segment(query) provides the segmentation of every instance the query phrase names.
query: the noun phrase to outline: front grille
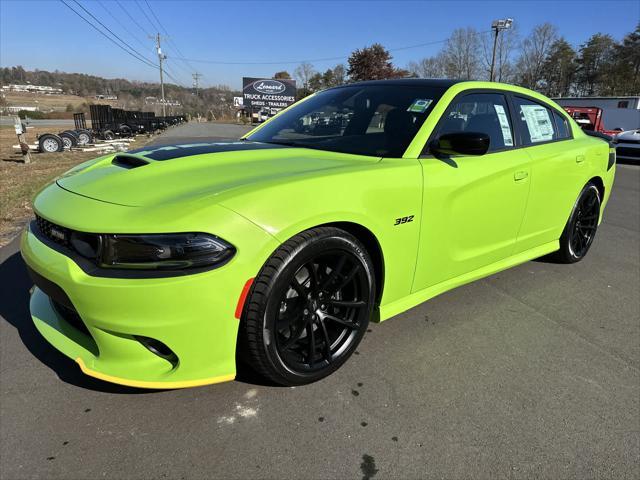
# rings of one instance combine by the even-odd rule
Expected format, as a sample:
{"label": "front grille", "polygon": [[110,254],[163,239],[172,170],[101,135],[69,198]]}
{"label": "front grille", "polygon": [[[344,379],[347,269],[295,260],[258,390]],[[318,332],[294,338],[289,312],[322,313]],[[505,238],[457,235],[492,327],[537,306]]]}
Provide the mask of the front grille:
{"label": "front grille", "polygon": [[77,330],[86,335],[90,336],[90,332],[81,318],[77,311],[73,308],[68,307],[52,299],[51,298],[51,303],[52,303],[56,311],[62,316],[65,321]]}
{"label": "front grille", "polygon": [[616,149],[617,156],[620,157],[624,157],[639,158],[640,160],[640,148],[634,148],[624,147],[618,146]]}
{"label": "front grille", "polygon": [[71,230],[67,228],[53,223],[37,215],[36,216],[36,223],[40,231],[45,237],[54,242],[65,247],[70,248],[70,238]]}

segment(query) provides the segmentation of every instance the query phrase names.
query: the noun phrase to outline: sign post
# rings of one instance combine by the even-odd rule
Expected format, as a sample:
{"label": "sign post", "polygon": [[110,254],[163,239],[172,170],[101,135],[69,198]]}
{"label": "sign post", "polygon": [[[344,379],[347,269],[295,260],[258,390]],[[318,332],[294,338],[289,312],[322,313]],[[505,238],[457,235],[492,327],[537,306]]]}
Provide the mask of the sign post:
{"label": "sign post", "polygon": [[16,134],[18,138],[21,150],[23,157],[23,162],[26,164],[31,163],[31,155],[29,147],[26,141],[25,133],[22,122],[19,116],[14,116],[14,126]]}

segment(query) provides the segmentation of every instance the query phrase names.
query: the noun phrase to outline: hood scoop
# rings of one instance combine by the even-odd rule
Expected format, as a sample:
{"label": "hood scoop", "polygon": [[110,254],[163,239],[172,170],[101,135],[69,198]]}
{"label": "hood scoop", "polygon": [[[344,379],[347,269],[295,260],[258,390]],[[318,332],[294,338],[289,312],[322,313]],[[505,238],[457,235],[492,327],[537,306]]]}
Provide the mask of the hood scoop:
{"label": "hood scoop", "polygon": [[112,161],[112,165],[127,169],[132,169],[141,167],[150,163],[142,158],[130,155],[119,154],[114,157]]}

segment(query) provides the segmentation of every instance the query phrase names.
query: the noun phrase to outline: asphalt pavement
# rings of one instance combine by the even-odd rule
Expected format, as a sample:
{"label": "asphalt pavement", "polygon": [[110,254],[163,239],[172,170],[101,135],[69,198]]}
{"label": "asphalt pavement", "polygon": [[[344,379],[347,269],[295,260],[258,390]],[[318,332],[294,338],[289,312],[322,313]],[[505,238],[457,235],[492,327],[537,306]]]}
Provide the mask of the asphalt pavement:
{"label": "asphalt pavement", "polygon": [[[74,128],[74,123],[73,119],[30,119],[24,122],[29,126],[38,127],[65,127]],[[14,125],[15,121],[13,116],[0,116],[0,125]]]}
{"label": "asphalt pavement", "polygon": [[[82,375],[76,364],[48,345],[33,328],[28,311],[30,282],[18,252],[18,240],[0,250],[0,477],[4,479],[33,478],[61,479],[330,478],[400,479],[415,478],[477,479],[510,478],[638,479],[640,470],[640,167],[619,165],[613,195],[587,259],[572,266],[533,261],[447,293],[383,323],[372,325],[357,352],[338,372],[316,384],[295,388],[269,387],[246,371],[234,382],[185,390],[147,391],[114,386]],[[184,139],[229,137],[228,127],[192,124],[174,129],[159,141]]]}

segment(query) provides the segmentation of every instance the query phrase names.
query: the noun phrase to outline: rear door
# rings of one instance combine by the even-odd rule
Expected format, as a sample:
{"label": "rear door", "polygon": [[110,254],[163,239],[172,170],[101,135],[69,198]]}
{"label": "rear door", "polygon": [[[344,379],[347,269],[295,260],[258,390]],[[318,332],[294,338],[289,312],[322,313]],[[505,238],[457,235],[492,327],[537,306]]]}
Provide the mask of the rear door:
{"label": "rear door", "polygon": [[481,156],[464,156],[456,155],[446,158],[438,158],[428,154],[421,158],[424,179],[423,210],[419,252],[413,290],[417,291],[498,261],[512,254],[525,210],[529,191],[530,158],[523,150],[514,148],[514,132],[507,98],[502,91],[483,91],[478,93],[467,93],[454,99],[435,130],[435,136],[458,131],[487,133],[491,140],[489,153]]}
{"label": "rear door", "polygon": [[582,185],[586,163],[585,152],[579,141],[573,140],[567,117],[561,112],[527,97],[515,95],[512,98],[514,114],[514,125],[523,151],[527,153],[531,159],[531,182],[529,202],[516,247],[516,254],[556,240],[560,237]]}

